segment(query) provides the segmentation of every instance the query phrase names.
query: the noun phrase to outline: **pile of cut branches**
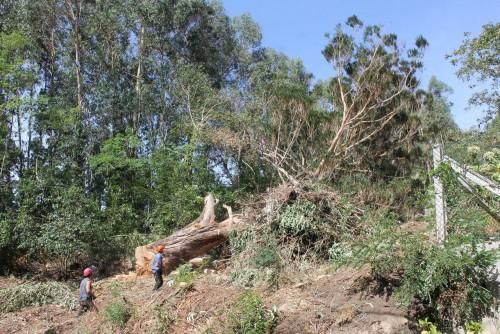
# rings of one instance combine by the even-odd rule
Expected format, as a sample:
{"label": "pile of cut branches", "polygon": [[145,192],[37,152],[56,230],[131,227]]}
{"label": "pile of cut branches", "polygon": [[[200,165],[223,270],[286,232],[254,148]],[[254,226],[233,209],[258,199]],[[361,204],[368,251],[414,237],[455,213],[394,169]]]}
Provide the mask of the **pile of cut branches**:
{"label": "pile of cut branches", "polygon": [[0,313],[12,312],[28,306],[38,306],[48,304],[56,304],[71,310],[75,309],[77,305],[77,301],[74,292],[65,284],[57,282],[30,282],[0,290]]}

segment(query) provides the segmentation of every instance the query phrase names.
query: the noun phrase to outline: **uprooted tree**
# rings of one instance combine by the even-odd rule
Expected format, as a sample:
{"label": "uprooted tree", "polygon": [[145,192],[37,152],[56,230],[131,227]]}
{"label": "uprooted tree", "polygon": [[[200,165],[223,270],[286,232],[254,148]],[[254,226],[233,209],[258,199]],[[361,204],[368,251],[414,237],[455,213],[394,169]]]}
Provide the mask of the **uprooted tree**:
{"label": "uprooted tree", "polygon": [[333,67],[335,76],[327,82],[319,82],[310,93],[310,78],[301,64],[281,58],[277,55],[268,54],[261,68],[257,67],[255,78],[264,89],[256,90],[253,101],[248,107],[248,119],[255,122],[250,132],[247,125],[240,127],[238,137],[256,151],[261,160],[266,161],[283,181],[298,185],[302,179],[328,179],[346,170],[369,171],[380,169],[380,173],[389,173],[401,175],[408,157],[416,156],[414,143],[420,141],[418,128],[420,123],[419,112],[425,92],[418,89],[419,83],[417,73],[422,67],[422,57],[428,42],[422,37],[418,37],[413,47],[406,49],[393,33],[384,33],[379,25],[365,25],[354,15],[346,23],[345,27],[339,25],[323,50],[324,57]]}
{"label": "uprooted tree", "polygon": [[230,233],[242,220],[239,215],[233,215],[231,207],[224,205],[224,207],[228,212],[229,218],[219,223],[215,222],[215,206],[218,202],[211,193],[204,198],[204,207],[200,216],[190,224],[166,238],[147,245],[137,247],[135,251],[136,263],[136,271],[137,275],[143,275],[149,272],[149,267],[154,255],[154,248],[159,245],[164,245],[166,249],[166,255],[164,261],[164,273],[169,273],[179,265],[205,253],[219,245],[227,239]]}

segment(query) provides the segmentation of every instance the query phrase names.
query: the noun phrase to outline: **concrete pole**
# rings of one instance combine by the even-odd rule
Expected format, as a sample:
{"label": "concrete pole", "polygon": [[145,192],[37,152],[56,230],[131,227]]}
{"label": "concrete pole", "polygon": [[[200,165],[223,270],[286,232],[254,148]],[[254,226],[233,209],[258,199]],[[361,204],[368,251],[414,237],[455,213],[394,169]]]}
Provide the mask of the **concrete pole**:
{"label": "concrete pole", "polygon": [[[436,234],[437,240],[439,244],[443,244],[446,238],[446,226],[447,222],[446,205],[444,194],[443,185],[441,179],[438,175],[434,175],[433,177],[435,197],[435,203],[436,225]],[[434,171],[438,168],[443,159],[442,144],[434,144],[433,147],[433,161]]]}

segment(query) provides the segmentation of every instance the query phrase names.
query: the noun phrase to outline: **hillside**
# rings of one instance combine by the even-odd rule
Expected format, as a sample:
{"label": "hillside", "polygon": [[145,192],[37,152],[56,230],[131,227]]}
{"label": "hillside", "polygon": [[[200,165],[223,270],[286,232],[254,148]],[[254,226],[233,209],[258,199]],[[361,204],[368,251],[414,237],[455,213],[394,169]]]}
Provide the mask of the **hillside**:
{"label": "hillside", "polygon": [[[390,334],[419,332],[419,321],[425,313],[432,315],[434,306],[423,300],[404,305],[396,295],[404,282],[405,270],[399,269],[398,257],[392,258],[383,252],[392,250],[379,248],[374,258],[359,262],[363,255],[363,250],[349,262],[331,262],[340,255],[330,254],[330,260],[319,257],[320,253],[298,256],[289,253],[297,241],[284,239],[271,250],[267,242],[269,235],[261,232],[270,226],[264,221],[278,219],[277,224],[289,224],[289,209],[302,207],[304,199],[321,206],[311,209],[323,211],[335,207],[342,213],[333,214],[339,222],[343,219],[350,229],[357,229],[362,221],[360,206],[352,207],[333,192],[304,190],[288,185],[283,185],[274,189],[246,209],[246,214],[239,219],[248,222],[238,228],[227,243],[207,257],[194,259],[188,264],[182,265],[165,277],[166,284],[159,292],[152,292],[153,278],[140,270],[138,276],[134,271],[97,278],[95,285],[98,311],[79,315],[77,310],[75,280],[69,296],[56,298],[51,301],[39,291],[23,298],[29,299],[27,306],[0,313],[0,333],[222,333],[283,333],[380,333]],[[427,223],[414,221],[398,225],[383,232],[385,238],[398,240],[404,235],[420,236],[425,239],[433,239]],[[32,285],[34,280],[23,280],[13,277],[0,279],[0,290],[20,289],[18,295],[26,294],[22,287]],[[320,228],[323,221],[308,220],[313,216],[294,211],[307,229]],[[484,333],[495,333],[499,325],[498,320],[486,320]],[[414,256],[397,241],[395,251],[402,256]],[[361,231],[357,235],[350,232],[346,236],[356,235],[368,249],[371,242]],[[452,288],[438,293],[442,296],[452,292],[452,298],[461,298]],[[123,262],[122,269],[134,270],[132,262]],[[461,312],[458,305],[450,305],[452,312]],[[48,305],[28,306],[37,300]],[[14,295],[4,305],[16,303]],[[381,265],[389,265],[389,270],[376,269]],[[260,231],[255,240],[248,235]],[[438,262],[429,261],[430,266],[436,267]],[[317,246],[327,239],[315,240]],[[338,241],[345,237],[336,235]],[[207,213],[204,208],[201,218]],[[446,269],[447,275],[454,275]],[[375,238],[378,247],[380,241]]]}
{"label": "hillside", "polygon": [[[79,317],[76,311],[69,311],[53,305],[47,306],[30,307],[17,312],[0,315],[0,333],[114,333],[113,322],[106,319],[105,310],[113,300],[122,300],[132,316],[119,332],[124,333],[224,333],[232,326],[231,319],[239,310],[234,304],[247,289],[232,287],[225,271],[211,272],[207,274],[200,274],[191,288],[184,290],[174,287],[164,287],[159,293],[152,293],[152,279],[148,277],[138,277],[123,275],[98,281],[96,285],[98,297],[97,303],[100,312],[86,314]],[[367,270],[357,271],[345,269],[332,275],[320,270],[313,272],[300,283],[281,287],[275,291],[257,290],[262,297],[266,314],[272,310],[277,318],[275,333],[334,333],[338,332],[355,333],[410,333],[408,320],[404,309],[398,308],[389,296],[372,291],[362,285],[371,285]],[[110,285],[117,291],[117,295],[113,296],[110,292]],[[18,284],[18,280],[2,284]]]}

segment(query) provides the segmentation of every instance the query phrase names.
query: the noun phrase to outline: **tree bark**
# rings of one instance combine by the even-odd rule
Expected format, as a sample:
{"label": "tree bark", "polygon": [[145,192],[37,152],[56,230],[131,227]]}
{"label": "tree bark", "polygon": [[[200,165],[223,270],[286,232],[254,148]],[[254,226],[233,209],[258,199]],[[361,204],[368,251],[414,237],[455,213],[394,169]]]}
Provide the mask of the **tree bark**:
{"label": "tree bark", "polygon": [[240,217],[234,217],[230,207],[224,206],[228,211],[229,218],[218,224],[215,220],[215,214],[214,210],[217,202],[210,193],[205,199],[205,205],[201,214],[197,219],[187,226],[166,238],[147,245],[137,247],[135,251],[136,263],[136,272],[138,276],[150,273],[150,264],[154,256],[154,248],[159,245],[165,245],[164,270],[164,274],[168,274],[172,271],[179,265],[205,253],[219,245],[227,239],[231,231],[241,222]]}
{"label": "tree bark", "polygon": [[17,108],[17,129],[19,152],[19,177],[23,177],[24,163],[24,155],[22,141],[22,127],[21,116],[22,118],[21,112],[21,108]]}
{"label": "tree bark", "polygon": [[77,104],[81,113],[83,110],[83,104],[82,83],[81,72],[82,74],[81,53],[81,36],[80,27],[81,9],[81,5],[80,0],[75,0],[75,11],[73,8],[73,0],[66,0],[66,4],[68,15],[72,23],[73,28],[74,40],[74,48],[75,56],[74,60],[76,81],[77,89]]}
{"label": "tree bark", "polygon": [[136,83],[135,87],[137,102],[137,108],[133,109],[132,120],[132,129],[134,133],[137,133],[139,119],[142,109],[141,83],[142,79],[142,63],[144,44],[144,36],[145,30],[144,25],[140,22],[139,38],[138,45],[138,61],[136,77]]}

